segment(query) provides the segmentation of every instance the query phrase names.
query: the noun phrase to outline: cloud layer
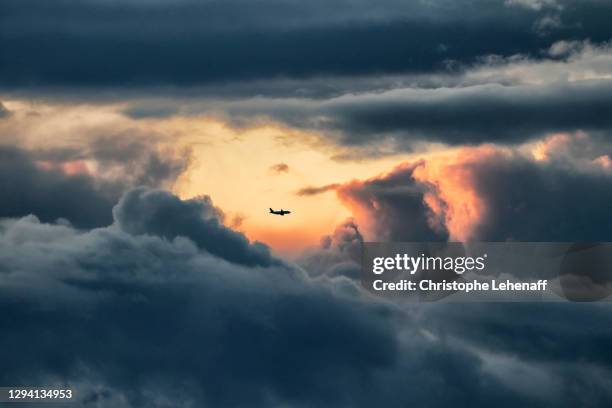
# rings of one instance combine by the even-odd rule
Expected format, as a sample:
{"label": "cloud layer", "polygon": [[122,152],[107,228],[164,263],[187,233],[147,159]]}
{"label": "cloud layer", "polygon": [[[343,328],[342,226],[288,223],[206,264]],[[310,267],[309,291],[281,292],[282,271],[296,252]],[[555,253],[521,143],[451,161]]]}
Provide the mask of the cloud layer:
{"label": "cloud layer", "polygon": [[[601,406],[612,400],[607,382],[610,378],[608,344],[612,336],[607,309],[601,305],[569,309],[561,305],[496,305],[485,309],[470,307],[461,310],[436,304],[418,311],[369,300],[358,288],[335,272],[313,280],[302,269],[282,262],[272,266],[246,266],[238,258],[249,255],[250,246],[235,249],[235,235],[218,236],[213,246],[188,232],[183,236],[180,222],[173,236],[158,231],[160,220],[150,216],[153,207],[170,219],[184,218],[196,204],[157,190],[136,190],[128,193],[116,207],[113,226],[81,232],[65,225],[40,223],[34,216],[0,221],[0,307],[11,319],[2,319],[0,380],[4,383],[68,384],[77,390],[78,406],[114,407],[181,406],[271,407],[278,406],[364,407],[380,404],[391,407],[426,404],[432,407],[482,405],[496,400],[501,407],[571,406],[587,402],[589,406]],[[351,248],[362,239],[354,223],[347,222],[323,243],[321,250],[350,258]],[[138,231],[120,218],[129,214],[142,229]],[[324,271],[324,260],[310,266],[313,271]],[[220,245],[235,250],[214,255]],[[585,330],[595,330],[590,338],[578,334]],[[196,206],[215,212],[201,201]],[[14,353],[26,347],[29,353]]]}
{"label": "cloud layer", "polygon": [[[149,111],[147,118],[162,118],[168,115],[195,115],[204,113],[215,116],[239,128],[274,122],[292,128],[305,129],[322,135],[327,141],[352,148],[374,147],[381,144],[390,145],[396,150],[411,150],[423,143],[443,143],[451,145],[490,143],[515,144],[559,132],[587,131],[610,132],[612,49],[608,43],[595,44],[588,40],[580,41],[556,41],[538,51],[538,55],[518,54],[507,56],[484,54],[474,63],[446,73],[405,74],[376,77],[363,76],[352,78],[345,76],[286,81],[269,80],[252,86],[252,91],[258,93],[256,98],[227,98],[230,86],[212,99],[191,99],[178,103],[170,98],[154,107],[140,106],[136,103],[124,112],[132,118],[143,118],[142,114],[134,116],[134,111]],[[239,91],[233,96],[250,96]],[[245,91],[241,84],[235,89]]]}
{"label": "cloud layer", "polygon": [[[254,5],[239,1],[209,2],[129,1],[120,3],[103,1],[63,1],[52,6],[41,0],[14,1],[3,1],[0,11],[3,29],[1,34],[7,55],[11,55],[0,68],[0,84],[5,87],[36,85],[69,86],[148,86],[157,84],[186,86],[216,81],[245,80],[279,77],[310,77],[320,75],[348,75],[430,71],[444,69],[446,60],[468,62],[487,54],[511,55],[518,53],[533,53],[555,40],[566,38],[592,38],[595,42],[609,39],[609,27],[601,17],[609,13],[610,4],[597,1],[564,1],[562,14],[550,15],[546,2],[489,2],[480,0],[463,4],[442,0],[408,3],[388,0],[374,6],[369,2],[334,1],[292,2],[265,1]],[[536,29],[545,16],[557,24],[546,23],[546,36]],[[518,3],[533,7],[508,7]],[[134,21],[147,22],[135,26]]]}
{"label": "cloud layer", "polygon": [[[186,406],[190,404],[222,406],[266,406],[277,403],[298,403],[347,404],[354,384],[371,370],[392,366],[397,347],[388,308],[333,294],[330,288],[311,284],[299,270],[284,266],[272,268],[246,268],[212,255],[214,247],[201,252],[194,242],[184,237],[168,240],[152,235],[129,234],[120,225],[82,233],[63,226],[41,224],[33,217],[2,222],[0,252],[2,262],[0,303],[3,311],[12,318],[3,320],[2,357],[4,362],[0,376],[5,383],[35,383],[68,382],[79,389],[80,406]],[[235,247],[233,237],[217,237],[216,246]],[[18,350],[28,342],[28,357],[17,358],[8,350]],[[249,257],[249,248],[232,252],[231,257]],[[321,382],[321,375],[338,380]],[[292,354],[294,347],[301,352]]]}

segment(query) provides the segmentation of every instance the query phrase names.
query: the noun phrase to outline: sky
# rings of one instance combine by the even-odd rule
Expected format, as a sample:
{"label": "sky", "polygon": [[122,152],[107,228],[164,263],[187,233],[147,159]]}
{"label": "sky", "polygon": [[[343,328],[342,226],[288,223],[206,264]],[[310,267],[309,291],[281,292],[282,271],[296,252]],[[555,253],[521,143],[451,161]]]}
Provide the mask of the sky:
{"label": "sky", "polygon": [[[493,400],[500,406],[609,406],[612,401],[612,356],[607,349],[612,333],[607,304],[466,305],[459,309],[446,305],[408,306],[371,299],[359,286],[359,247],[365,241],[610,241],[612,237],[612,53],[611,2],[607,0],[381,0],[281,1],[205,0],[0,0],[0,314],[0,361],[0,384],[63,383],[79,389],[80,406],[107,407],[253,407],[480,406]],[[287,217],[270,216],[269,208],[291,210]]]}

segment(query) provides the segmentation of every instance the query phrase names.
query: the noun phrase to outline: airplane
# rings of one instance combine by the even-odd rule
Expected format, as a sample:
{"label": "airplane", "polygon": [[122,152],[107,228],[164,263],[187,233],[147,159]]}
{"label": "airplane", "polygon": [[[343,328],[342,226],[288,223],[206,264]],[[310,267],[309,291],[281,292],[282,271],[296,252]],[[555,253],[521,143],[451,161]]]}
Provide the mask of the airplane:
{"label": "airplane", "polygon": [[289,211],[281,209],[280,211],[276,211],[271,208],[269,208],[269,213],[271,214],[284,216],[285,214],[289,214],[292,212],[290,211]]}

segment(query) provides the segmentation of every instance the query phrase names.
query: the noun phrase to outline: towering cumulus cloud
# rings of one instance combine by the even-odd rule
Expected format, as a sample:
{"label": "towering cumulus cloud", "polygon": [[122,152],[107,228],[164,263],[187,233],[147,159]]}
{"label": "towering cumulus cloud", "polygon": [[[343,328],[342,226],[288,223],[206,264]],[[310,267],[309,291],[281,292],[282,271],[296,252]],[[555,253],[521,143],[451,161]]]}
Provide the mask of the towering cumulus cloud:
{"label": "towering cumulus cloud", "polygon": [[432,211],[423,199],[427,191],[427,187],[416,180],[413,172],[424,163],[418,162],[401,165],[385,175],[364,181],[355,181],[337,188],[338,197],[356,214],[359,223],[364,225],[373,236],[379,239],[394,241],[433,240],[445,239],[447,233],[442,229],[436,230],[433,226],[431,220],[433,216]]}
{"label": "towering cumulus cloud", "polygon": [[496,241],[500,240],[547,241],[583,240],[588,241],[605,241],[611,238],[612,225],[608,205],[612,197],[612,174],[609,163],[610,155],[600,155],[606,145],[583,134],[573,135],[560,134],[547,139],[532,147],[532,151],[525,153],[525,148],[516,149],[496,147],[492,145],[461,149],[414,163],[401,165],[388,173],[365,181],[355,181],[335,188],[339,197],[356,215],[359,223],[368,229],[370,239],[393,240],[438,240],[442,239]]}

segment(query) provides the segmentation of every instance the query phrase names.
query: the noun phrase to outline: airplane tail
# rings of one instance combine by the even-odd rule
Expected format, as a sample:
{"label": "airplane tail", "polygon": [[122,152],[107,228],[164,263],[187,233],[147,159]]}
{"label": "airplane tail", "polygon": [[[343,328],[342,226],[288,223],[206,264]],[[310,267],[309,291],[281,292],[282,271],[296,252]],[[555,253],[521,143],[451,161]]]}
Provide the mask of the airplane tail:
{"label": "airplane tail", "polygon": [[273,209],[271,208],[269,208],[269,213],[273,213]]}

